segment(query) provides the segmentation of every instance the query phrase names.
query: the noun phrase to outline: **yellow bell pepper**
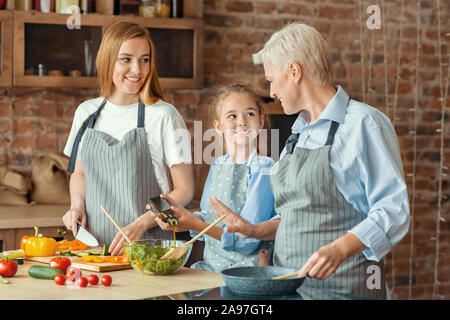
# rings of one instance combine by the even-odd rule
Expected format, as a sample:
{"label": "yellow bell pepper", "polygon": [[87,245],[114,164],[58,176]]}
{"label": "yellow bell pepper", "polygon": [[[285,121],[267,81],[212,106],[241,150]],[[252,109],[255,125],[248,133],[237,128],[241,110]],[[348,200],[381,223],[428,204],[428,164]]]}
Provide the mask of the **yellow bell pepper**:
{"label": "yellow bell pepper", "polygon": [[25,255],[28,256],[43,257],[50,256],[54,256],[56,251],[56,240],[52,238],[47,238],[38,233],[38,227],[35,226],[35,236],[28,239],[25,246]]}

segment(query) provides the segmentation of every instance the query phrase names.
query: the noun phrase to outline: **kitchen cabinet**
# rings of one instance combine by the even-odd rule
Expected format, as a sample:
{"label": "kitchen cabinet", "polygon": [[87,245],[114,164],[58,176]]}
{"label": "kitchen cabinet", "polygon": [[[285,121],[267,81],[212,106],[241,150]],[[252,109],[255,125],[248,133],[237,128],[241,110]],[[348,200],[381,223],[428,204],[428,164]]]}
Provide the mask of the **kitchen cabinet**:
{"label": "kitchen cabinet", "polygon": [[139,23],[148,28],[155,46],[156,54],[156,64],[161,83],[164,88],[203,88],[203,53],[204,23],[202,19],[181,19],[147,18],[95,14],[79,15],[72,15],[31,11],[13,11],[14,31],[13,86],[61,87],[75,87],[94,88],[98,86],[94,73],[96,54],[101,41],[102,35],[109,25],[119,21],[131,21]]}
{"label": "kitchen cabinet", "polygon": [[0,13],[0,86],[7,87],[12,86],[12,52],[13,42],[12,38],[13,32],[13,15],[11,11],[1,10]]}
{"label": "kitchen cabinet", "polygon": [[[20,248],[20,240],[25,235],[34,235],[34,226],[39,226],[39,233],[41,233],[47,237],[58,237],[57,230],[63,226],[62,217],[69,208],[69,205],[36,205],[32,206],[0,206],[0,238],[3,242],[3,246],[2,250],[14,250]],[[70,232],[63,237],[68,240],[73,240],[73,234]]]}

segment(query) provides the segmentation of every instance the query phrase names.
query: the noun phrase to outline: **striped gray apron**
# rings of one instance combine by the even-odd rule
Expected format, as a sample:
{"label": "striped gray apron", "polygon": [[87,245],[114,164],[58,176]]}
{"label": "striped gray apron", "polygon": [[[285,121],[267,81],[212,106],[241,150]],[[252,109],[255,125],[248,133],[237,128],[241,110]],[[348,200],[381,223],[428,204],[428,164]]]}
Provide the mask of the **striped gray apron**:
{"label": "striped gray apron", "polygon": [[[145,105],[139,100],[137,128],[133,129],[124,135],[121,141],[103,132],[94,130],[95,122],[106,103],[106,98],[96,112],[89,116],[80,129],[75,140],[69,164],[68,172],[73,172],[79,143],[84,133],[81,156],[86,182],[86,199],[87,229],[102,243],[110,244],[118,231],[105,214],[101,211],[100,206],[104,206],[117,222],[119,226],[124,227],[132,223],[141,215],[147,211],[145,207],[150,198],[160,195],[161,191],[155,175],[145,130],[144,126],[145,120]],[[154,228],[143,233],[142,239],[149,239],[156,238],[169,239],[173,238],[172,232],[164,231],[159,228]]]}
{"label": "striped gray apron", "polygon": [[[274,253],[274,264],[278,266],[289,267],[298,269],[303,266],[314,252],[345,234],[356,225],[366,218],[365,216],[353,208],[345,199],[336,187],[329,164],[329,154],[339,123],[333,121],[328,136],[325,146],[313,150],[295,147],[298,138],[298,134],[291,136],[288,140],[286,147],[287,153],[272,169],[271,180],[271,185],[274,195],[276,212],[282,217],[276,234]],[[344,261],[338,268],[335,273],[325,280],[319,280],[308,278],[298,290],[304,299],[386,299],[386,288],[384,262],[368,261],[361,252]]]}
{"label": "striped gray apron", "polygon": [[[241,212],[246,200],[250,171],[250,162],[252,161],[254,154],[249,157],[247,164],[225,163],[216,165],[212,174],[210,189],[210,197],[215,197],[231,210],[239,214]],[[260,263],[258,254],[260,249],[272,249],[273,242],[263,241],[260,247],[253,253],[249,255],[245,255],[238,252],[224,250],[221,245],[221,241],[205,234],[204,260],[197,262],[191,266],[191,268],[214,272],[219,272],[228,268],[242,266],[256,266]],[[219,218],[216,214],[214,209],[208,204],[205,222],[210,224]],[[224,222],[220,222],[216,225],[223,228]]]}

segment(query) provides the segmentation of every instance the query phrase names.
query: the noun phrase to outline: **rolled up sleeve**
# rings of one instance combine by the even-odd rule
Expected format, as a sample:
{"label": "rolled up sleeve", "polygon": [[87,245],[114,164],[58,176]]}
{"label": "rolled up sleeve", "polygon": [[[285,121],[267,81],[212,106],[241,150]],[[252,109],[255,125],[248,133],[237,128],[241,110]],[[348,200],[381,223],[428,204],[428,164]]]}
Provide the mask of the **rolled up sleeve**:
{"label": "rolled up sleeve", "polygon": [[364,145],[358,161],[360,178],[364,186],[368,205],[370,209],[365,219],[349,231],[358,237],[367,248],[362,252],[368,260],[380,261],[407,233],[410,225],[410,215],[407,188],[404,180],[401,159],[397,139],[393,129],[387,127],[377,129],[365,138]]}

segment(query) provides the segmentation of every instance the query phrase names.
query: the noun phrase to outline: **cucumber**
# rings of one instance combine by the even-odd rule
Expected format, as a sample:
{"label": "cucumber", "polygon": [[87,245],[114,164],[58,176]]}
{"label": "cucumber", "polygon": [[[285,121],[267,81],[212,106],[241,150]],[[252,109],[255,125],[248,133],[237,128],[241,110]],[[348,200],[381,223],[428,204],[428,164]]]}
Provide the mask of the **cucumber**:
{"label": "cucumber", "polygon": [[28,274],[33,278],[40,279],[53,280],[57,274],[65,274],[59,269],[55,268],[46,266],[34,265],[28,269]]}
{"label": "cucumber", "polygon": [[101,252],[97,251],[89,251],[89,255],[101,255]]}
{"label": "cucumber", "polygon": [[100,254],[104,256],[108,256],[111,254],[107,251],[109,250],[109,246],[108,244],[104,244],[102,250],[102,254]]}

